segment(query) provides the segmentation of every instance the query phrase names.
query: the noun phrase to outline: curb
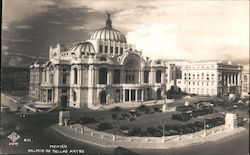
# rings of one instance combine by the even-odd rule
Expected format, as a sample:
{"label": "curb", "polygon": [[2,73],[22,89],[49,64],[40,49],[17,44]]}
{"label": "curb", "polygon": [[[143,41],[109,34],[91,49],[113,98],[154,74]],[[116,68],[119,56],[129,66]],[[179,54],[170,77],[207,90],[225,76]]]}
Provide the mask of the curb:
{"label": "curb", "polygon": [[[78,141],[83,142],[94,145],[106,148],[124,147],[130,149],[154,149],[165,150],[169,149],[180,148],[194,145],[198,145],[203,144],[216,142],[220,141],[225,140],[232,137],[243,133],[247,131],[247,129],[242,130],[235,133],[232,133],[223,137],[217,139],[213,139],[203,140],[202,141],[184,144],[178,144],[174,146],[162,146],[162,148],[154,147],[155,148],[150,147],[146,147],[146,148],[141,146],[131,145],[127,145],[126,143],[122,144],[119,142],[111,142],[107,145],[92,141],[88,139],[81,139],[75,136],[73,136],[62,131],[55,126],[57,125],[53,125],[49,127],[51,128],[65,137],[70,138],[68,139],[73,139]],[[81,134],[79,133],[78,133],[76,134]],[[156,142],[155,144],[157,144]]]}

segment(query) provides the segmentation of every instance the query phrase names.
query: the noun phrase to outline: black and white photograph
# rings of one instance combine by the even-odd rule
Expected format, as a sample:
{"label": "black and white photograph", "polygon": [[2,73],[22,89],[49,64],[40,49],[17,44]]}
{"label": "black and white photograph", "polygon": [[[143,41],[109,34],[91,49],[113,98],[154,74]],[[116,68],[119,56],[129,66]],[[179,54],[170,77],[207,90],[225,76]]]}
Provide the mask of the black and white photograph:
{"label": "black and white photograph", "polygon": [[1,29],[1,99],[0,128],[0,154],[7,155],[36,154],[81,155],[249,155],[250,77],[249,59],[250,1],[246,0],[2,0]]}

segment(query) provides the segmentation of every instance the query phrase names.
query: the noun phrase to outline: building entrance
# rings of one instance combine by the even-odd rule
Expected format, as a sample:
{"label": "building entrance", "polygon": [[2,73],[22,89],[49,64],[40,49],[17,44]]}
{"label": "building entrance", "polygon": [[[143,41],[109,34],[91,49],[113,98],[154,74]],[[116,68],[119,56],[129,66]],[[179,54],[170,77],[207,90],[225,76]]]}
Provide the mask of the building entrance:
{"label": "building entrance", "polygon": [[100,92],[100,102],[101,104],[105,104],[106,102],[106,93],[107,92],[104,91]]}

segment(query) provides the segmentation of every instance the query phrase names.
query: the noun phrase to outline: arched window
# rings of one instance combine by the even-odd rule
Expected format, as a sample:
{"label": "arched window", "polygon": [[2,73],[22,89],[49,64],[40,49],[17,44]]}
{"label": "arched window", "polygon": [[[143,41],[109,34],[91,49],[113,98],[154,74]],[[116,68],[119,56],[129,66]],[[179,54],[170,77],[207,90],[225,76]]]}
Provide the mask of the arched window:
{"label": "arched window", "polygon": [[74,68],[74,84],[77,84],[78,79],[77,76],[78,78],[77,68]]}
{"label": "arched window", "polygon": [[162,71],[161,70],[157,70],[156,73],[156,83],[161,83],[161,77]]}
{"label": "arched window", "polygon": [[100,61],[106,61],[108,60],[104,57],[102,57],[101,56]]}
{"label": "arched window", "polygon": [[76,97],[77,99],[76,93],[77,92],[73,91],[73,101],[76,102]]}
{"label": "arched window", "polygon": [[44,81],[47,82],[47,72],[48,71],[44,70]]}
{"label": "arched window", "polygon": [[149,83],[149,72],[150,71],[146,70],[144,72],[144,83]]}
{"label": "arched window", "polygon": [[246,76],[245,74],[243,78],[244,82],[248,82],[247,74]]}
{"label": "arched window", "polygon": [[114,69],[113,80],[114,85],[115,84],[119,84],[120,82],[120,70],[118,69]]}
{"label": "arched window", "polygon": [[100,68],[99,71],[99,84],[107,84],[107,69],[105,68]]}
{"label": "arched window", "polygon": [[130,84],[138,83],[139,71],[139,63],[137,61],[133,60],[129,60],[125,65],[125,83],[132,83]]}

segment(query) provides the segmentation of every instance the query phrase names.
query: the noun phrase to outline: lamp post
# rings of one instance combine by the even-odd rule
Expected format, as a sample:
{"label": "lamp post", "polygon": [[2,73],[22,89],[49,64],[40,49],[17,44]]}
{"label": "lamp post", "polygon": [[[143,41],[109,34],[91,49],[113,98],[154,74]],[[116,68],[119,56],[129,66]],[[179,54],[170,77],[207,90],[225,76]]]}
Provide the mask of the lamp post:
{"label": "lamp post", "polygon": [[165,125],[167,122],[168,121],[163,121],[161,122],[163,126],[163,136],[162,137],[164,143],[165,140]]}
{"label": "lamp post", "polygon": [[206,136],[206,120],[204,115],[204,136]]}

